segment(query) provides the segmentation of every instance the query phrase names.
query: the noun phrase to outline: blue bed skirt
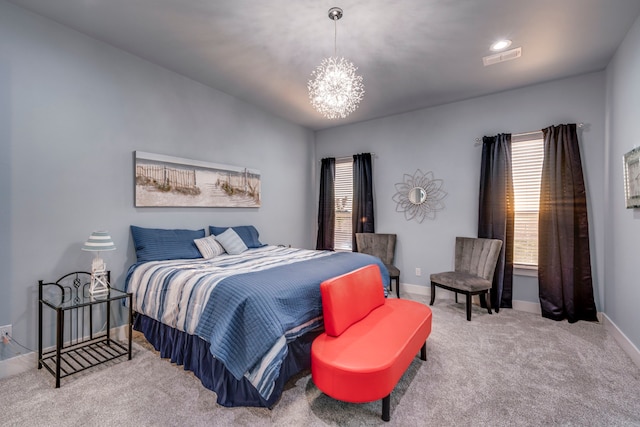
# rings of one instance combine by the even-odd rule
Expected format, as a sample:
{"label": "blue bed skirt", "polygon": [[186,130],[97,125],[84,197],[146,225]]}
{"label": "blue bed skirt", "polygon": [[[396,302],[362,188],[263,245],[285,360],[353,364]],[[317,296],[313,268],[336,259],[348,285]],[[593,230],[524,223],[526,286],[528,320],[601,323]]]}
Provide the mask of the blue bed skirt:
{"label": "blue bed skirt", "polygon": [[238,381],[226,368],[222,362],[214,358],[209,350],[209,343],[197,336],[191,335],[170,327],[137,312],[134,323],[134,329],[143,333],[148,342],[152,344],[162,358],[166,358],[179,365],[183,365],[185,370],[191,370],[201,381],[203,386],[215,392],[217,396],[217,403],[225,407],[244,406],[263,407],[272,408],[279,399],[286,383],[289,378],[306,369],[310,369],[310,354],[312,341],[322,330],[317,330],[308,333],[288,344],[288,354],[282,366],[273,391],[269,399],[265,400],[245,377]]}

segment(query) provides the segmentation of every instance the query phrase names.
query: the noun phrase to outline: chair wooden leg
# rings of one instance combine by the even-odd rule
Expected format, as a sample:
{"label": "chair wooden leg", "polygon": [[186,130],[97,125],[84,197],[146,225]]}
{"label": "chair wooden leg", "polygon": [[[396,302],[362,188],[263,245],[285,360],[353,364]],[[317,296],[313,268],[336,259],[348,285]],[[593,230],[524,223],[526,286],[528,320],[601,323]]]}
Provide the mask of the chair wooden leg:
{"label": "chair wooden leg", "polygon": [[433,305],[435,298],[435,291],[436,287],[434,283],[432,281],[431,283],[431,292],[430,301],[430,305]]}
{"label": "chair wooden leg", "polygon": [[486,306],[489,314],[492,314],[491,299],[491,295],[490,291],[487,291],[486,296]]}
{"label": "chair wooden leg", "polygon": [[390,421],[390,394],[388,395],[382,399],[382,417],[381,415],[382,420],[387,422]]}
{"label": "chair wooden leg", "polygon": [[400,298],[400,286],[399,275],[396,279],[396,286],[397,298]]}
{"label": "chair wooden leg", "polygon": [[459,293],[455,292],[455,303],[458,303],[458,294]]}
{"label": "chair wooden leg", "polygon": [[466,304],[467,320],[469,321],[471,320],[472,302],[472,298],[471,294],[466,294]]}

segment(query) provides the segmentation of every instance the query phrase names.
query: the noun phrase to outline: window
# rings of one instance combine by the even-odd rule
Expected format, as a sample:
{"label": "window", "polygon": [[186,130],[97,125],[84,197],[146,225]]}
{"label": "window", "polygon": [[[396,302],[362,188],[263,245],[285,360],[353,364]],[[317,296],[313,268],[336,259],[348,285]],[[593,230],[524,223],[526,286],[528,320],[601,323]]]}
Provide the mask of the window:
{"label": "window", "polygon": [[515,201],[514,248],[514,265],[519,268],[528,269],[537,269],[538,257],[538,218],[542,165],[544,154],[543,149],[544,145],[542,132],[533,132],[524,134],[514,135],[512,139],[512,170]]}
{"label": "window", "polygon": [[353,189],[353,160],[349,157],[342,159],[336,159],[335,178],[335,217],[334,248],[338,250],[352,251],[352,211]]}

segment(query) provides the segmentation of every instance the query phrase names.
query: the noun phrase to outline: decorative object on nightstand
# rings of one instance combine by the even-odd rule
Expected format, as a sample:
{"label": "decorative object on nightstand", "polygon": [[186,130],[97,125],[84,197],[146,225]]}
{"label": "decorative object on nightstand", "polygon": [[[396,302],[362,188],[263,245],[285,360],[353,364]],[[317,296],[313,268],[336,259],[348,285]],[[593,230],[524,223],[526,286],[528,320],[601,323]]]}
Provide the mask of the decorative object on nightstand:
{"label": "decorative object on nightstand", "polygon": [[392,199],[397,203],[396,212],[404,212],[405,219],[408,221],[414,219],[420,223],[426,218],[435,219],[436,212],[444,209],[444,205],[442,201],[448,194],[442,189],[443,179],[435,179],[431,171],[424,173],[418,169],[413,176],[408,174],[403,174],[403,182],[395,184],[396,192]]}
{"label": "decorative object on nightstand", "polygon": [[91,282],[89,292],[92,295],[107,293],[109,289],[108,275],[106,269],[106,265],[100,255],[100,251],[108,251],[115,250],[116,247],[111,237],[107,231],[93,231],[90,236],[83,246],[81,250],[97,252],[92,264]]}

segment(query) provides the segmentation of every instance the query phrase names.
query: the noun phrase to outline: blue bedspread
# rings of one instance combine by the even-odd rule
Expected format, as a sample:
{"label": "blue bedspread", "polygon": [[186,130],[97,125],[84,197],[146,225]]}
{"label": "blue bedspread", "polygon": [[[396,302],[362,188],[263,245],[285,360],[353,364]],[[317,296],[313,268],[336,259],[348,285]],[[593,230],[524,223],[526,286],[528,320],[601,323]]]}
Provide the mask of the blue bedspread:
{"label": "blue bedspread", "polygon": [[196,331],[199,336],[208,337],[213,355],[224,363],[228,370],[238,379],[261,359],[280,337],[284,337],[286,332],[322,316],[322,309],[319,284],[326,279],[346,273],[362,266],[374,263],[380,265],[384,284],[389,282],[387,270],[377,258],[358,253],[345,253],[337,252],[326,257],[273,268],[268,270],[231,276],[224,279],[215,287],[205,308]]}

